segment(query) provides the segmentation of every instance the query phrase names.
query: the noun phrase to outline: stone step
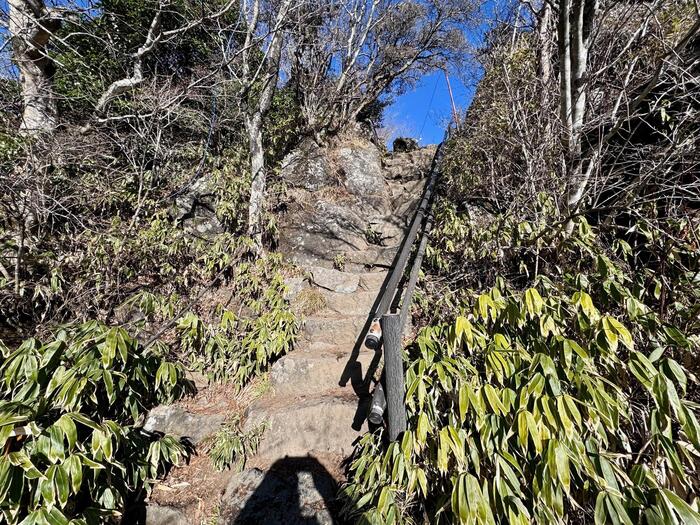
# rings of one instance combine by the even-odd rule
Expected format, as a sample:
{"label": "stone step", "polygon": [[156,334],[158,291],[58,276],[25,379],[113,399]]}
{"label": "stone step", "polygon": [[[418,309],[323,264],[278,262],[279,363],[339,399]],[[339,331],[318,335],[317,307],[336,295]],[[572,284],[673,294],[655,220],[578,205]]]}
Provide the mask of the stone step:
{"label": "stone step", "polygon": [[389,246],[373,246],[361,251],[350,251],[346,253],[346,258],[347,262],[356,265],[360,265],[366,267],[370,267],[389,268],[391,265],[400,245],[400,241],[397,244]]}
{"label": "stone step", "polygon": [[317,525],[332,525],[338,523],[331,508],[335,503],[338,485],[332,475],[316,457],[285,458],[276,462],[265,472],[259,468],[250,468],[242,472],[233,474],[221,499],[218,523],[223,524],[246,523],[254,524]]}
{"label": "stone step", "polygon": [[329,390],[333,390],[339,387],[349,389],[353,392],[360,387],[376,355],[374,351],[362,348],[356,357],[352,357],[352,347],[335,347],[330,351],[325,351],[321,353],[311,350],[304,351],[298,349],[275,362],[271,369],[270,380],[275,396],[283,396],[287,398],[317,395]]}
{"label": "stone step", "polygon": [[333,315],[368,317],[377,297],[376,292],[369,292],[359,291],[355,293],[347,295],[330,292],[323,292],[326,301],[325,309],[318,313],[317,316]]}
{"label": "stone step", "polygon": [[301,457],[328,454],[335,454],[346,457],[352,453],[354,441],[364,432],[365,422],[359,430],[352,429],[358,408],[358,397],[340,392],[325,392],[320,396],[301,400],[297,398],[292,399],[281,396],[274,396],[255,403],[249,408],[244,430],[249,431],[265,424],[265,431],[253,461],[256,465],[272,464],[286,457]]}
{"label": "stone step", "polygon": [[304,267],[305,272],[310,282],[319,288],[333,292],[344,294],[352,294],[360,289],[377,292],[388,274],[387,270],[382,270],[363,272],[340,271],[338,270],[315,266]]}
{"label": "stone step", "polygon": [[318,266],[305,267],[305,271],[310,277],[310,281],[319,288],[338,293],[347,294],[355,293],[360,285],[360,275],[358,274],[336,270]]}
{"label": "stone step", "polygon": [[360,287],[374,294],[376,298],[378,294],[382,285],[387,277],[388,273],[387,271],[377,271],[375,272],[367,272],[360,274]]}
{"label": "stone step", "polygon": [[315,316],[305,320],[302,334],[305,341],[320,341],[336,345],[354,345],[367,321],[367,316],[327,317],[319,317]]}

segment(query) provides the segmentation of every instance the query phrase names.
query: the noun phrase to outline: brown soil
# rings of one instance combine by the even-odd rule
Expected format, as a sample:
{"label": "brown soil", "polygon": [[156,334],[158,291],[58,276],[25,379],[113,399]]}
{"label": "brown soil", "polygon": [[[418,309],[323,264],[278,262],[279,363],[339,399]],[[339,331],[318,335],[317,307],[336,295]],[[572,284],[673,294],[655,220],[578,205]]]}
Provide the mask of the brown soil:
{"label": "brown soil", "polygon": [[[205,446],[200,444],[197,451],[187,464],[172,469],[165,480],[155,486],[148,500],[158,505],[174,507],[182,511],[190,523],[196,524],[215,523],[221,497],[232,474],[231,470],[217,471],[206,453]],[[200,387],[196,395],[177,402],[190,413],[207,414],[225,414],[243,416],[248,405],[263,393],[265,388],[265,378],[258,378],[241,391],[237,391],[233,385],[228,384],[202,385],[203,378],[194,378]]]}
{"label": "brown soil", "polygon": [[157,485],[152,492],[150,500],[159,505],[175,507],[182,510],[189,522],[194,524],[203,523],[218,516],[218,507],[222,493],[225,489],[231,474],[229,471],[217,472],[209,459],[204,453],[192,457],[188,465],[173,469],[169,474],[167,480]]}

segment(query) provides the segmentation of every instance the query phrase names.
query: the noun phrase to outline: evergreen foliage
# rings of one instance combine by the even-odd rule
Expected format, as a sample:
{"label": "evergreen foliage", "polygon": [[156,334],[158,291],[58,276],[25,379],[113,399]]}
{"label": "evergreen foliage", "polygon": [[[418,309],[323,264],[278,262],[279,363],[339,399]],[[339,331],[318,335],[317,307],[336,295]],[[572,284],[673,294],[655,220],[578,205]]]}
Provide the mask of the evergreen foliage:
{"label": "evergreen foliage", "polygon": [[30,338],[14,351],[2,346],[0,413],[0,510],[6,523],[40,524],[103,523],[122,514],[126,502],[166,473],[170,466],[180,463],[189,453],[187,447],[175,438],[146,432],[141,426],[142,413],[156,404],[175,400],[190,388],[181,365],[164,358],[162,344],[148,349],[121,329],[94,322],[65,327],[47,344]]}
{"label": "evergreen foliage", "polygon": [[[421,508],[440,523],[700,523],[697,505],[697,459],[700,452],[696,353],[700,340],[696,309],[700,290],[690,274],[678,277],[673,315],[661,317],[658,312],[659,286],[652,273],[632,275],[628,270],[629,244],[619,240],[612,254],[583,219],[575,236],[559,240],[558,252],[570,267],[555,280],[543,273],[532,279],[533,287],[522,290],[498,276],[493,287],[482,294],[467,288],[450,301],[452,321],[425,328],[407,349],[407,400],[410,427],[399,444],[382,445],[382,435],[366,434],[350,467],[351,482],[345,492],[366,513],[363,518],[367,523],[418,522]],[[515,248],[543,231],[523,221],[500,234]],[[487,232],[467,244],[492,251],[495,232]],[[691,262],[697,273],[698,254],[688,246],[676,247],[678,257]]]}

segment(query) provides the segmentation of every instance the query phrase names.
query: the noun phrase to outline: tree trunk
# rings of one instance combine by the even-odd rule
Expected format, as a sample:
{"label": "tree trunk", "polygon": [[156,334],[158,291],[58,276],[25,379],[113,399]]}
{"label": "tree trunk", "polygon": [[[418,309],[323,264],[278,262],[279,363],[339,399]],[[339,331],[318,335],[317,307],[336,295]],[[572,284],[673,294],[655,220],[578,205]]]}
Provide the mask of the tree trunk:
{"label": "tree trunk", "polygon": [[[576,212],[584,195],[589,180],[595,168],[596,157],[589,158],[584,170],[585,160],[582,156],[582,144],[586,114],[588,57],[592,36],[592,29],[598,6],[598,0],[572,0],[559,0],[558,44],[560,71],[560,113],[563,132],[562,141],[564,148],[567,183],[567,207],[570,215]],[[566,229],[569,233],[573,230],[573,221],[568,221]]]}
{"label": "tree trunk", "polygon": [[57,107],[53,89],[52,79],[54,71],[54,64],[47,54],[46,48],[52,33],[60,27],[60,20],[54,18],[41,0],[8,0],[9,12],[9,28],[12,39],[14,61],[19,71],[24,108],[20,130],[22,134],[31,136],[44,132],[50,132],[56,127],[57,117]]}
{"label": "tree trunk", "polygon": [[251,185],[248,216],[248,234],[253,240],[257,249],[260,250],[262,246],[262,216],[264,209],[266,180],[262,130],[262,116],[259,112],[251,117],[246,118],[246,128],[249,138],[249,142],[251,173]]}
{"label": "tree trunk", "polygon": [[559,7],[558,36],[558,48],[560,71],[560,115],[563,131],[563,141],[567,154],[569,151],[569,147],[571,139],[572,128],[571,69],[570,36],[570,11],[571,5],[570,0],[559,0]]}
{"label": "tree trunk", "polygon": [[[265,195],[266,179],[262,132],[263,119],[271,107],[279,76],[283,36],[282,25],[291,4],[291,0],[286,0],[282,5],[277,15],[274,32],[265,59],[265,75],[262,79],[262,89],[256,107],[249,106],[248,114],[246,118],[246,127],[249,138],[251,177],[251,188],[248,219],[248,233],[253,240],[257,250],[262,252],[262,216],[265,204]],[[248,32],[247,42],[253,33]],[[251,64],[245,64],[247,68]],[[257,15],[253,15],[256,20]]]}
{"label": "tree trunk", "polygon": [[[575,213],[582,199],[594,168],[594,158],[588,159],[588,165],[584,171],[585,160],[582,156],[582,143],[586,112],[588,58],[591,41],[592,25],[598,6],[598,0],[575,0],[573,18],[573,24],[569,24],[571,44],[570,48],[571,58],[572,79],[570,84],[572,105],[571,110],[571,141],[569,145],[570,172],[567,202],[570,213]],[[566,227],[570,231],[572,227]]]}
{"label": "tree trunk", "polygon": [[571,48],[572,82],[571,86],[572,94],[572,133],[576,150],[580,152],[580,135],[582,131],[584,122],[586,103],[585,74],[587,70],[588,56],[588,49],[584,33],[584,12],[586,8],[586,0],[577,0],[575,5],[574,22],[570,27],[573,31],[571,38]]}
{"label": "tree trunk", "polygon": [[550,35],[551,11],[551,6],[549,2],[545,1],[538,15],[538,22],[537,31],[538,43],[537,47],[538,51],[538,75],[546,88],[552,76],[552,53]]}

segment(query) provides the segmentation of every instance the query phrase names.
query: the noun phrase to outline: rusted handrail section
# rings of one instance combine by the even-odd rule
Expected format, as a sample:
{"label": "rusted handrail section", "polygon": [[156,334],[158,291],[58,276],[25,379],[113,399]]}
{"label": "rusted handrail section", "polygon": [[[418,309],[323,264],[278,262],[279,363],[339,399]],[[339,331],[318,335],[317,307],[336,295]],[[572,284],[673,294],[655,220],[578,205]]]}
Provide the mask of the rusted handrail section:
{"label": "rusted handrail section", "polygon": [[[407,421],[404,397],[405,391],[402,351],[403,333],[434,217],[432,209],[438,173],[438,168],[444,141],[438,147],[432,161],[428,179],[422,198],[387,279],[385,288],[374,312],[371,329],[365,340],[365,345],[379,351],[383,345],[384,357],[384,377],[386,392],[380,381],[376,384],[368,419],[372,424],[381,424],[385,411],[387,417],[389,438],[394,442],[406,429]],[[410,261],[410,272],[405,276]],[[420,241],[416,243],[420,233]]]}

